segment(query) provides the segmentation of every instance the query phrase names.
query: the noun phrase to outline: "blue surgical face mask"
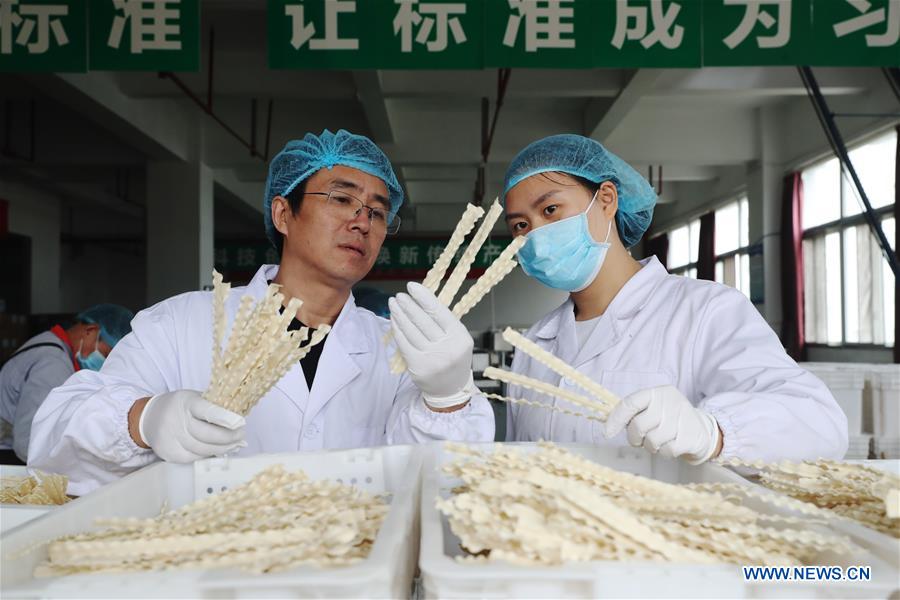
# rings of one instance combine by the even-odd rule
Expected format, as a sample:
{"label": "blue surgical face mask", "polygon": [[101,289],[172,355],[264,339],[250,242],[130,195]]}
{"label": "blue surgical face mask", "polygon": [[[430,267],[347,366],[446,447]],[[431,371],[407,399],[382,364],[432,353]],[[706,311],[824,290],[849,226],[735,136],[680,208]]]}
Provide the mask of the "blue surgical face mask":
{"label": "blue surgical face mask", "polygon": [[105,356],[99,351],[99,334],[98,336],[94,351],[86,357],[82,357],[82,352],[83,340],[79,346],[79,350],[76,355],[76,359],[82,368],[99,372],[105,360]]}
{"label": "blue surgical face mask", "polygon": [[594,240],[590,233],[587,216],[596,198],[596,192],[587,209],[578,215],[539,227],[527,234],[525,244],[516,254],[525,273],[551,288],[574,292],[581,291],[593,282],[601,268],[610,245],[608,241],[611,230],[611,220],[605,241],[601,243]]}

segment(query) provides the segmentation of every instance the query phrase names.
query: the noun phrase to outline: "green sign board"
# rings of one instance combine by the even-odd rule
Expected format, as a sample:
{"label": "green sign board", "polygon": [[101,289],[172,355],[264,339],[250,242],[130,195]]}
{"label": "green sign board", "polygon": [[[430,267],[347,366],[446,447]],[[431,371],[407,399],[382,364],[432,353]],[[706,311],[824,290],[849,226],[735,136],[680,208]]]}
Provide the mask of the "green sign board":
{"label": "green sign board", "polygon": [[149,2],[140,0],[90,0],[89,32],[90,70],[103,70],[198,71],[200,62],[200,11],[199,0],[158,0]]}
{"label": "green sign board", "polygon": [[398,4],[393,0],[369,0],[375,2],[377,8],[372,31],[377,52],[375,63],[382,68],[482,69],[484,52],[482,31],[484,20],[485,0],[434,0],[422,2],[408,0]]}
{"label": "green sign board", "polygon": [[865,65],[882,66],[900,66],[900,0],[848,0],[836,1],[815,0],[812,12],[812,36],[816,42],[814,52],[810,54],[808,63],[812,65],[845,66]]}
{"label": "green sign board", "polygon": [[593,66],[591,52],[597,24],[594,8],[597,3],[593,0],[571,0],[541,3],[530,0],[485,0],[487,11],[484,28],[485,66],[490,67],[586,68]]}
{"label": "green sign board", "polygon": [[[788,2],[707,2],[703,2],[704,44],[703,61],[705,65],[715,66],[744,65],[796,65],[807,64],[812,46],[811,21],[812,0],[792,0]],[[833,4],[835,0],[827,0]]]}
{"label": "green sign board", "polygon": [[87,9],[85,0],[0,0],[0,71],[29,71],[84,72],[87,67]]}
{"label": "green sign board", "polygon": [[[370,278],[422,278],[443,251],[448,238],[387,238],[383,244],[377,259],[370,274]],[[479,275],[493,262],[511,241],[510,237],[492,237],[484,243],[477,256],[468,275],[472,277]]]}
{"label": "green sign board", "polygon": [[591,66],[606,67],[701,67],[701,3],[694,0],[631,0],[627,2],[596,2],[596,26],[593,32],[597,37]]}
{"label": "green sign board", "polygon": [[900,65],[900,0],[269,0],[269,63],[272,68],[512,68],[675,67],[774,65]]}
{"label": "green sign board", "polygon": [[[447,238],[387,238],[383,244],[369,277],[375,279],[421,279],[438,257],[446,244]],[[215,268],[223,273],[253,273],[261,264],[277,264],[280,257],[271,245],[264,243],[246,243],[235,242],[217,245],[214,255]],[[473,277],[483,272],[511,241],[510,237],[491,237],[480,249],[469,276]]]}
{"label": "green sign board", "polygon": [[[273,69],[475,69],[502,67],[519,68],[694,68],[702,66],[830,65],[837,66],[900,66],[900,0],[267,0],[268,64]],[[199,71],[200,0],[0,0],[0,71],[150,70]]]}

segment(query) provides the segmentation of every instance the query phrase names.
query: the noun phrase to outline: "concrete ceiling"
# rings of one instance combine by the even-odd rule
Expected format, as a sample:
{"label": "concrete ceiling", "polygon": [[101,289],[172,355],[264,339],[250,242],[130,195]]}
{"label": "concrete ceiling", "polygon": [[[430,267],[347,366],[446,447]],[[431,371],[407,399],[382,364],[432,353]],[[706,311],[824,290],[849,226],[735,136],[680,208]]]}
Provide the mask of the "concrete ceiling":
{"label": "concrete ceiling", "polygon": [[[457,213],[471,199],[481,155],[481,98],[487,98],[495,108],[497,71],[274,71],[267,69],[265,3],[236,0],[203,1],[203,72],[181,75],[186,85],[201,98],[207,97],[208,30],[215,29],[214,112],[246,139],[250,137],[252,100],[257,99],[257,147],[264,145],[267,103],[273,101],[270,155],[306,132],[342,128],[371,136],[389,154],[409,195],[403,221],[431,230],[434,219],[423,219],[423,211]],[[504,167],[525,144],[547,135],[564,132],[590,134],[645,174],[651,165],[664,166],[666,183],[713,181],[721,171],[754,160],[758,155],[755,114],[761,106],[805,100],[805,90],[794,68],[708,68],[692,70],[612,69],[513,70],[487,168],[487,197],[500,193]],[[30,99],[36,99],[35,163],[6,155],[0,158],[0,175],[43,181],[74,202],[105,203],[127,218],[140,219],[141,192],[132,190],[129,200],[122,200],[122,173],[130,173],[133,187],[146,160],[201,160],[214,169],[217,193],[229,214],[226,231],[240,230],[239,223],[259,213],[266,166],[195,105],[172,82],[153,73],[93,72],[85,74],[0,74],[0,99],[15,110],[8,145],[19,153],[28,151],[30,134],[26,119]],[[877,69],[821,69],[815,70],[826,95],[852,103],[886,84]]]}

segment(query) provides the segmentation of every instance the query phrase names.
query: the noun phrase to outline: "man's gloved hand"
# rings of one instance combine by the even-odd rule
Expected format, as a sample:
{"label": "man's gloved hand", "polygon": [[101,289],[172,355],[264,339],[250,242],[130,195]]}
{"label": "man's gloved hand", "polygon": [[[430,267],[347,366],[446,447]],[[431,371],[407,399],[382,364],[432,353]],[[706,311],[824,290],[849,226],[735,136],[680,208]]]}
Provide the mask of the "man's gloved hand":
{"label": "man's gloved hand", "polygon": [[682,457],[692,464],[700,464],[710,459],[716,453],[720,439],[720,431],[716,420],[706,412],[693,406],[687,398],[674,386],[667,385],[639,391],[625,398],[610,414],[606,422],[605,434],[608,438],[618,434],[622,429],[626,429],[629,443],[636,447],[642,446],[649,451],[668,457]]}
{"label": "man's gloved hand", "polygon": [[242,416],[213,404],[202,398],[201,392],[191,390],[178,390],[153,396],[145,406],[140,416],[139,425],[140,438],[163,460],[179,463],[186,463],[212,456],[222,455],[243,445],[245,420]]}
{"label": "man's gloved hand", "polygon": [[415,384],[422,390],[425,401],[431,408],[445,408],[462,404],[468,400],[474,387],[471,367],[474,342],[468,331],[458,318],[435,297],[433,293],[419,283],[412,282],[407,285],[409,295],[401,293],[389,301],[393,333],[399,350],[406,362],[410,376]]}

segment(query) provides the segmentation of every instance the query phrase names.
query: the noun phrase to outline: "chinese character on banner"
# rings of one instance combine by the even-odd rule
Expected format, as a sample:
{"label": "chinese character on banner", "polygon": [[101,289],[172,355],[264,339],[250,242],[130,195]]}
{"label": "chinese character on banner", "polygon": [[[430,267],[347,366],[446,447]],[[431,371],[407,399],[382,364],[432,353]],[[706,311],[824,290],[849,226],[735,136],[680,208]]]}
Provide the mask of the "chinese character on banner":
{"label": "chinese character on banner", "polygon": [[376,260],[375,266],[391,266],[391,258],[390,251],[386,248],[382,246],[379,252],[378,256]]}
{"label": "chinese character on banner", "polygon": [[[757,23],[762,25],[764,29],[768,31],[775,27],[775,32],[768,36],[756,36],[756,43],[758,48],[782,48],[790,42],[791,28],[791,0],[723,0],[725,5],[742,5],[745,11],[741,21],[735,30],[722,40],[729,49],[734,49],[745,41],[749,37]],[[777,17],[773,16],[771,12],[763,9],[764,4],[773,10],[777,6]]]}
{"label": "chinese character on banner", "polygon": [[872,3],[868,0],[844,0],[861,14],[837,23],[833,27],[835,35],[840,38],[865,29],[886,24],[886,29],[881,33],[867,33],[865,37],[867,48],[894,46],[900,39],[900,1],[887,1],[886,5],[873,10]]}
{"label": "chinese character on banner", "polygon": [[675,49],[681,46],[684,35],[684,28],[680,25],[676,25],[675,21],[681,9],[681,5],[675,2],[670,2],[664,11],[663,0],[650,0],[648,17],[648,6],[631,5],[629,0],[616,0],[616,24],[615,31],[611,44],[618,49],[622,48],[626,40],[639,41],[644,48],[648,49],[658,43],[668,49]]}
{"label": "chinese character on banner", "polygon": [[429,264],[433,264],[440,256],[444,248],[444,245],[438,244],[431,244],[428,248],[426,252],[426,259]]}
{"label": "chinese character on banner", "polygon": [[[503,39],[503,45],[514,48],[524,18],[525,40],[525,52],[535,52],[542,48],[575,48],[574,27],[574,8],[571,0],[546,0],[539,4],[537,0],[508,0],[510,8],[519,14],[510,13]],[[570,21],[563,23],[564,18]]]}
{"label": "chinese character on banner", "polygon": [[504,247],[500,245],[493,242],[489,241],[483,247],[482,251],[485,264],[489,264],[500,255]]}
{"label": "chinese character on banner", "polygon": [[280,257],[277,251],[274,248],[270,247],[266,249],[265,258],[265,264],[279,264],[280,260]]}
{"label": "chinese character on banner", "polygon": [[227,248],[216,248],[215,253],[214,264],[223,268],[227,268],[229,264],[229,257],[228,253]]}
{"label": "chinese character on banner", "polygon": [[452,36],[455,44],[463,44],[467,39],[459,18],[451,15],[465,15],[467,6],[463,3],[448,3],[426,2],[419,3],[419,0],[395,0],[399,7],[393,22],[394,35],[401,35],[401,51],[405,53],[412,52],[413,26],[417,26],[415,42],[426,47],[428,52],[440,52],[447,49],[449,40],[448,31]]}
{"label": "chinese character on banner", "polygon": [[255,248],[238,248],[237,252],[236,263],[236,267],[253,267],[257,266]]}
{"label": "chinese character on banner", "polygon": [[[60,18],[68,15],[68,7],[64,5],[57,5],[45,4],[39,5],[19,4],[19,0],[0,0],[0,54],[12,54],[13,37],[15,37],[15,43],[26,48],[29,54],[43,54],[50,49],[51,36],[56,46],[66,46],[70,41]],[[13,31],[14,27],[18,28],[18,33],[14,36]],[[14,5],[18,5],[18,11],[13,11]]]}
{"label": "chinese character on banner", "polygon": [[292,18],[292,30],[291,45],[298,50],[304,45],[308,43],[310,50],[359,50],[359,40],[355,38],[339,38],[338,25],[340,13],[356,13],[356,0],[324,0],[325,15],[324,20],[325,37],[313,38],[316,33],[316,28],[314,24],[305,22],[304,5],[285,5],[285,14]]}
{"label": "chinese character on banner", "polygon": [[399,264],[402,266],[415,266],[418,262],[418,252],[419,248],[416,246],[401,246],[399,253]]}
{"label": "chinese character on banner", "polygon": [[139,54],[146,50],[180,50],[182,47],[180,38],[181,32],[179,21],[180,13],[178,6],[180,0],[113,0],[114,9],[123,12],[114,17],[107,44],[112,48],[119,49],[126,23],[129,27],[130,41],[130,52]]}

